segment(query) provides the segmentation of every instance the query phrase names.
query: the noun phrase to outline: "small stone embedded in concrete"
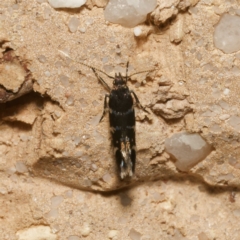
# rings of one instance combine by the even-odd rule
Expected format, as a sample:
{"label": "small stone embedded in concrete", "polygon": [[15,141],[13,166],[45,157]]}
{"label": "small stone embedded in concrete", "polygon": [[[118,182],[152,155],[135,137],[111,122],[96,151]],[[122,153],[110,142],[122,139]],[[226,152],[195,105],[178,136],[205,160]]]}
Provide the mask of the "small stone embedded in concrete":
{"label": "small stone embedded in concrete", "polygon": [[4,195],[8,193],[8,190],[4,187],[0,187],[0,194]]}
{"label": "small stone embedded in concrete", "polygon": [[154,10],[157,4],[157,0],[140,0],[136,1],[122,0],[110,0],[107,6],[104,11],[104,15],[106,20],[111,22],[114,23],[120,24],[125,27],[133,27],[145,21],[148,13],[149,13]]}
{"label": "small stone embedded in concrete", "polygon": [[49,7],[45,6],[44,9],[44,16],[43,16],[45,20],[48,20],[50,18],[51,14],[51,9]]}
{"label": "small stone embedded in concrete", "polygon": [[36,58],[38,58],[39,62],[44,63],[46,62],[46,57],[44,55],[40,55]]}
{"label": "small stone embedded in concrete", "polygon": [[110,230],[108,234],[108,238],[111,239],[115,240],[115,238],[116,240],[119,234],[119,231],[115,230]]}
{"label": "small stone embedded in concrete", "polygon": [[219,119],[224,121],[225,120],[226,120],[231,116],[228,114],[223,114],[219,116]]}
{"label": "small stone embedded in concrete", "polygon": [[6,169],[6,173],[9,175],[12,175],[16,172],[16,168],[14,167],[9,167],[11,168]]}
{"label": "small stone embedded in concrete", "polygon": [[229,88],[225,88],[223,92],[225,96],[226,95],[229,95],[230,91]]}
{"label": "small stone embedded in concrete", "polygon": [[66,104],[69,106],[73,106],[74,104],[74,100],[73,96],[69,96],[66,101]]}
{"label": "small stone embedded in concrete", "polygon": [[57,218],[58,216],[58,209],[53,209],[55,208],[51,209],[46,215],[45,214],[46,218]]}
{"label": "small stone embedded in concrete", "polygon": [[214,124],[210,126],[209,129],[212,133],[221,133],[222,132],[222,128],[218,125],[216,124]]}
{"label": "small stone embedded in concrete", "polygon": [[238,16],[233,16],[229,14],[224,14],[221,18],[217,25],[215,26],[214,37],[214,45],[225,53],[231,53],[236,52],[240,50],[240,17]]}
{"label": "small stone embedded in concrete", "polygon": [[231,116],[228,121],[229,125],[233,128],[235,128],[233,129],[239,132],[240,130],[240,117],[238,116]]}
{"label": "small stone embedded in concrete", "polygon": [[152,194],[152,201],[155,202],[161,202],[165,201],[166,197],[165,198],[164,194],[160,194],[159,192],[156,192]]}
{"label": "small stone embedded in concrete", "polygon": [[28,170],[26,166],[23,162],[18,161],[15,166],[16,167],[16,171],[19,173],[24,173],[28,172]]}
{"label": "small stone embedded in concrete", "polygon": [[48,0],[48,1],[52,7],[57,8],[78,8],[85,4],[86,2],[86,0],[67,0],[69,1],[61,0]]}
{"label": "small stone embedded in concrete", "polygon": [[60,75],[59,79],[60,79],[61,84],[65,87],[68,87],[69,85],[69,77],[68,77],[64,75]]}
{"label": "small stone embedded in concrete", "polygon": [[22,230],[19,231],[15,234],[18,236],[18,240],[41,240],[45,239],[50,240],[55,240],[57,239],[57,235],[56,235],[51,232],[51,228],[47,226],[35,226]]}
{"label": "small stone embedded in concrete", "polygon": [[182,133],[177,133],[165,140],[165,148],[168,153],[173,156],[176,160],[175,164],[178,169],[182,171],[187,171],[189,170],[199,162],[205,158],[211,151],[211,147],[199,134],[195,133],[194,134],[185,132],[180,132]]}
{"label": "small stone embedded in concrete", "polygon": [[86,32],[86,28],[84,27],[80,27],[79,30],[81,33],[85,33]]}
{"label": "small stone embedded in concrete", "polygon": [[89,123],[94,126],[96,127],[98,125],[101,118],[101,115],[103,114],[99,114],[97,115],[92,117],[92,118]]}
{"label": "small stone embedded in concrete", "polygon": [[141,27],[138,26],[134,28],[134,35],[137,37],[141,35],[142,31]]}
{"label": "small stone embedded in concrete", "polygon": [[76,136],[72,137],[72,140],[77,147],[81,142],[81,137],[79,136]]}
{"label": "small stone embedded in concrete", "polygon": [[70,32],[72,32],[72,33],[77,31],[79,24],[79,19],[75,17],[72,17],[69,22],[68,25]]}
{"label": "small stone embedded in concrete", "polygon": [[29,138],[29,136],[23,133],[21,133],[22,134],[19,134],[20,139],[22,140],[20,141],[26,142]]}
{"label": "small stone embedded in concrete", "polygon": [[98,170],[98,168],[96,164],[92,164],[91,166],[91,170],[94,171],[94,172]]}
{"label": "small stone embedded in concrete", "polygon": [[226,182],[226,183],[231,181],[235,178],[233,174],[229,173],[230,174],[225,174],[217,176],[217,181],[220,182]]}
{"label": "small stone embedded in concrete", "polygon": [[90,234],[91,230],[91,229],[88,223],[84,223],[84,224],[81,229],[81,234],[85,237],[86,237]]}
{"label": "small stone embedded in concrete", "polygon": [[133,228],[132,228],[129,233],[129,236],[131,240],[141,240],[141,238],[142,234],[137,231]]}
{"label": "small stone embedded in concrete", "polygon": [[102,178],[104,182],[109,183],[109,185],[112,180],[112,178],[110,174],[108,173],[106,173]]}
{"label": "small stone embedded in concrete", "polygon": [[170,33],[170,41],[176,43],[177,43],[181,42],[185,34],[184,29],[184,18],[180,13],[176,19],[176,21],[171,28]]}
{"label": "small stone embedded in concrete", "polygon": [[44,73],[46,77],[50,77],[51,75],[52,74],[48,71],[45,71]]}
{"label": "small stone embedded in concrete", "polygon": [[61,204],[64,199],[62,196],[55,196],[51,198],[51,208],[56,209],[54,208],[58,208],[60,204]]}

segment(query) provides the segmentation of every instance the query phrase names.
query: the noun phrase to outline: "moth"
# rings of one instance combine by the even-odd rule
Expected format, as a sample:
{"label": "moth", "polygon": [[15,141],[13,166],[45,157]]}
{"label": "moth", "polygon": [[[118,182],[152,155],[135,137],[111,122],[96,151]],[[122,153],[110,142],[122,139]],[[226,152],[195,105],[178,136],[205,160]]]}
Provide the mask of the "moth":
{"label": "moth", "polygon": [[[111,132],[112,142],[114,149],[114,153],[120,177],[122,179],[129,177],[132,177],[135,171],[136,159],[136,149],[135,126],[135,113],[134,106],[136,105],[143,110],[148,113],[148,112],[141,104],[137,96],[134,91],[130,90],[127,85],[127,82],[131,76],[141,73],[154,71],[155,69],[144,71],[138,72],[128,76],[128,72],[129,62],[127,62],[126,71],[126,76],[122,76],[121,73],[115,74],[115,78],[98,69],[84,63],[77,62],[87,67],[91,68],[94,74],[104,87],[108,90],[109,94],[106,94],[104,100],[104,109],[100,121],[101,122],[107,112],[109,112],[110,130]],[[97,72],[101,72],[102,73],[113,80],[113,84],[112,89],[105,81]],[[62,52],[65,56],[67,55]]]}
{"label": "moth", "polygon": [[137,96],[134,91],[130,90],[127,85],[128,78],[128,71],[129,61],[126,68],[126,76],[122,76],[121,73],[115,75],[114,77],[107,75],[108,77],[113,79],[113,84],[112,88],[98,75],[96,69],[92,68],[93,71],[98,80],[108,89],[109,93],[105,95],[104,104],[104,109],[100,122],[108,111],[109,113],[110,129],[112,138],[112,142],[114,149],[114,153],[119,172],[121,179],[128,177],[132,177],[135,171],[136,159],[136,150],[135,127],[135,114],[134,105],[136,105],[142,109],[147,112],[140,102]]}

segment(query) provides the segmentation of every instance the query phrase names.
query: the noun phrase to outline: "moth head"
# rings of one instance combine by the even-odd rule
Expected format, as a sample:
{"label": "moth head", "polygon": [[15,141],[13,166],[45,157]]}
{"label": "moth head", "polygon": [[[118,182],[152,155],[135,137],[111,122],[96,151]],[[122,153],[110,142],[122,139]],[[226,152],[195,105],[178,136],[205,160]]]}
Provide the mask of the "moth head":
{"label": "moth head", "polygon": [[113,80],[113,85],[117,87],[124,86],[126,85],[126,82],[122,76],[120,72],[118,75],[115,73],[114,82]]}

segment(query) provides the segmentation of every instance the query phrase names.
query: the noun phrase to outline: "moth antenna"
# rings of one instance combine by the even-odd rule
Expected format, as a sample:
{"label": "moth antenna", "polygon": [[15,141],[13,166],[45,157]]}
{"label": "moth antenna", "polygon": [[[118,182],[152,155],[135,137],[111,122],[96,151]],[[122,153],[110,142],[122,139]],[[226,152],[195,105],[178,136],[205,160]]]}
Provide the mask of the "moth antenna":
{"label": "moth antenna", "polygon": [[130,75],[129,78],[130,78],[135,75],[142,73],[148,72],[152,72],[157,70],[157,68],[153,69],[147,70],[137,72]]}
{"label": "moth antenna", "polygon": [[91,69],[95,69],[94,70],[102,73],[108,77],[112,79],[113,79],[115,78],[109,75],[103,71],[90,65],[84,63],[73,59],[67,54],[64,52],[60,50],[58,50],[59,52],[74,62],[78,63]]}

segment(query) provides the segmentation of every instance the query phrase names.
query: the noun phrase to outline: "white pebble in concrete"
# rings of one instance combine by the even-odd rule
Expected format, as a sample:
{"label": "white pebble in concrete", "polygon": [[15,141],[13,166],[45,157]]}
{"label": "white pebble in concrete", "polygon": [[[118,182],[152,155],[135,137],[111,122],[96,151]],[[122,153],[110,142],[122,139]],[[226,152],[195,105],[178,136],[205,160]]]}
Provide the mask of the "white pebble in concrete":
{"label": "white pebble in concrete", "polygon": [[139,24],[145,21],[148,13],[152,12],[155,9],[157,2],[156,0],[140,0],[136,1],[122,0],[110,0],[107,6],[104,11],[104,15],[106,20],[114,23],[120,24],[126,27],[134,27]]}
{"label": "white pebble in concrete", "polygon": [[223,92],[225,96],[226,95],[229,95],[230,91],[228,88],[225,88]]}
{"label": "white pebble in concrete", "polygon": [[177,160],[175,164],[178,169],[182,171],[187,171],[189,170],[200,161],[204,159],[211,151],[211,146],[198,134],[192,134],[185,132],[180,132],[182,133],[177,133],[165,140],[165,147],[167,152],[171,155]]}
{"label": "white pebble in concrete", "polygon": [[116,240],[119,234],[119,231],[115,230],[110,230],[108,234],[108,238],[111,239],[115,240],[115,238]]}
{"label": "white pebble in concrete", "polygon": [[236,52],[240,50],[240,17],[238,16],[233,16],[229,14],[224,14],[221,18],[218,24],[216,25],[214,35],[214,43],[216,47],[220,49],[225,53],[231,53]]}
{"label": "white pebble in concrete", "polygon": [[69,22],[68,25],[70,32],[72,32],[72,33],[77,31],[79,24],[79,19],[75,17],[72,17]]}
{"label": "white pebble in concrete", "polygon": [[84,224],[81,229],[81,234],[85,237],[86,237],[90,234],[91,230],[91,229],[88,223],[84,223]]}
{"label": "white pebble in concrete", "polygon": [[137,38],[138,37],[142,34],[142,30],[141,27],[137,26],[139,27],[135,27],[134,30],[134,34]]}
{"label": "white pebble in concrete", "polygon": [[35,227],[30,227],[30,228],[18,231],[16,234],[18,236],[18,240],[41,240],[45,239],[50,240],[55,240],[57,239],[57,235],[53,234],[51,231],[50,227],[46,226],[33,226]]}
{"label": "white pebble in concrete", "polygon": [[63,0],[48,0],[51,6],[55,8],[78,8],[85,4],[86,2],[86,0],[67,0],[69,1]]}

